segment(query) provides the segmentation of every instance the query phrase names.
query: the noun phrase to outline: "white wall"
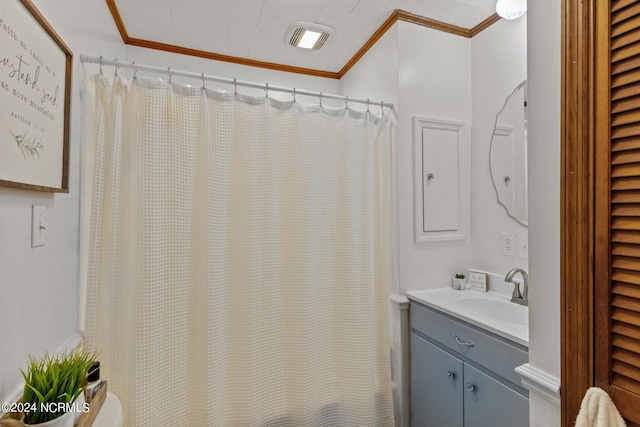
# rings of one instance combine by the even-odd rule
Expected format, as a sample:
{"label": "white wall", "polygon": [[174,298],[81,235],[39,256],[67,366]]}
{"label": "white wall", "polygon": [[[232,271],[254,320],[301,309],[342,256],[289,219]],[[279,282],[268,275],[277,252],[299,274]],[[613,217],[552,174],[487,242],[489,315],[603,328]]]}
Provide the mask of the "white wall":
{"label": "white wall", "polygon": [[[419,243],[415,243],[414,216],[414,184],[412,122],[414,116],[465,123],[465,134],[461,147],[465,172],[470,170],[469,141],[471,122],[471,40],[466,38],[402,21],[398,23],[399,75],[398,151],[399,255],[400,292],[429,288],[449,286],[454,273],[467,270],[471,264],[471,237],[470,232],[465,240]],[[469,212],[469,175],[466,176],[462,198]],[[469,233],[468,216],[464,221]]]}
{"label": "white wall", "polygon": [[[90,49],[113,55],[122,54],[124,49],[105,2],[101,0],[65,0],[56,2],[36,0],[35,4],[74,53],[69,178],[69,194],[56,194],[4,188],[0,187],[0,303],[0,343],[0,401],[5,401],[13,395],[21,378],[19,368],[25,368],[29,353],[39,357],[45,350],[54,351],[78,329],[78,277],[79,259],[78,238],[80,148],[82,141],[82,107],[80,99],[82,72],[78,53]],[[46,206],[47,241],[44,247],[31,249],[31,208],[33,204]]]}
{"label": "white wall", "polygon": [[501,233],[506,232],[527,235],[527,229],[508,216],[504,208],[497,203],[495,190],[492,184],[489,163],[490,147],[496,116],[515,87],[527,78],[527,21],[526,16],[512,21],[502,19],[472,38],[472,99],[473,125],[471,141],[472,165],[471,217],[472,239],[472,268],[504,276],[511,268],[518,267],[528,271],[528,263],[526,258],[519,258],[502,255],[501,244]]}
{"label": "white wall", "polygon": [[[528,4],[529,146],[529,216],[530,330],[530,343],[529,364],[556,378],[560,377],[560,155],[561,39],[561,3],[553,0],[539,0]],[[560,408],[549,401],[532,394],[530,412],[531,427],[551,427],[560,425]]]}

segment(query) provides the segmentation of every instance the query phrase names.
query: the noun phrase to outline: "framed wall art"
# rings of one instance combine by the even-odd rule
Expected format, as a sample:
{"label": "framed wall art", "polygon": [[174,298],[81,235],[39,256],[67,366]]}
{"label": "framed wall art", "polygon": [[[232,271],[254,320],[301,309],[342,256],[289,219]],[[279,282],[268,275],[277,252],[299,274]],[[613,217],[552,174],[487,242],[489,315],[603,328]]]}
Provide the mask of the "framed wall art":
{"label": "framed wall art", "polygon": [[0,185],[11,187],[50,192],[68,192],[68,163],[72,53],[45,19],[29,0],[0,0]]}

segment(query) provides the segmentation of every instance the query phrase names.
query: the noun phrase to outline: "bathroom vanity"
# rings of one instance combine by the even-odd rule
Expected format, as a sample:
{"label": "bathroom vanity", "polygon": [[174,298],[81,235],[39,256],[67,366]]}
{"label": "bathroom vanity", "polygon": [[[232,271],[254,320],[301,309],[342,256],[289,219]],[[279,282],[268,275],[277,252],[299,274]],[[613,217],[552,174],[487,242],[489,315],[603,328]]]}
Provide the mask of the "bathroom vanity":
{"label": "bathroom vanity", "polygon": [[524,427],[529,426],[529,411],[528,392],[521,385],[519,375],[513,371],[516,367],[528,362],[528,309],[511,303],[506,297],[470,291],[457,291],[447,288],[407,293],[410,300],[411,350],[411,385],[412,427],[493,427],[497,426]]}

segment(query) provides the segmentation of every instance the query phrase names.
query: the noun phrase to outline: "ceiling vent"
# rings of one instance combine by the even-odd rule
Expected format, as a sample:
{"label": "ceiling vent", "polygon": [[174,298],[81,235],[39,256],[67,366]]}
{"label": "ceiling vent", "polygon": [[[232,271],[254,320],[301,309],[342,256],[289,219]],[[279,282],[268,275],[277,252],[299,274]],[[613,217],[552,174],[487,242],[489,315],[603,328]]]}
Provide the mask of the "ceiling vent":
{"label": "ceiling vent", "polygon": [[296,47],[309,50],[318,50],[327,44],[334,31],[332,27],[316,23],[296,22],[290,27],[284,42],[290,45]]}

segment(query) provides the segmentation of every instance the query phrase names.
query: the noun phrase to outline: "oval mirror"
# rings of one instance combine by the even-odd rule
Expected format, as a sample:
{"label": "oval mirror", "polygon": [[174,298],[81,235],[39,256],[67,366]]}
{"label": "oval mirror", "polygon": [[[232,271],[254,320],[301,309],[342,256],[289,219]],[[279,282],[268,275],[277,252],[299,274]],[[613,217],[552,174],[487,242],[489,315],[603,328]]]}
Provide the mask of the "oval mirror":
{"label": "oval mirror", "polygon": [[528,226],[527,181],[527,119],[526,115],[527,85],[525,80],[508,96],[503,107],[497,114],[490,147],[490,172],[498,203],[503,206],[509,216],[523,226]]}

